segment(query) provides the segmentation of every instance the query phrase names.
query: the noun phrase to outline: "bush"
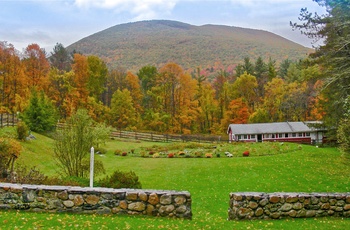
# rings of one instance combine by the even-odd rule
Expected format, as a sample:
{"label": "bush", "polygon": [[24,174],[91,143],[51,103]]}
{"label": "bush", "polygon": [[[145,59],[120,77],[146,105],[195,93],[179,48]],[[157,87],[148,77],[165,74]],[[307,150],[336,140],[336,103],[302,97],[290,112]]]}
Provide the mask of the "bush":
{"label": "bush", "polygon": [[173,158],[174,156],[174,154],[173,153],[169,153],[168,156],[168,158]]}
{"label": "bush", "polygon": [[19,140],[23,140],[25,141],[28,134],[29,128],[28,130],[28,126],[23,122],[21,121],[17,123],[17,129],[16,127],[17,135],[17,139]]}
{"label": "bush", "polygon": [[103,148],[96,148],[95,151],[95,153],[102,154],[106,154],[107,153],[107,149]]}
{"label": "bush", "polygon": [[98,182],[98,185],[102,187],[115,188],[130,188],[141,189],[141,184],[138,180],[138,176],[132,171],[128,172],[124,172],[117,170],[110,176],[108,176],[102,179]]}
{"label": "bush", "polygon": [[247,150],[243,152],[243,156],[247,157],[248,155],[249,157],[249,150],[248,152]]}
{"label": "bush", "polygon": [[205,156],[207,158],[212,158],[213,155],[210,153],[206,153]]}
{"label": "bush", "polygon": [[114,151],[114,154],[117,155],[121,155],[122,151],[123,150],[118,149]]}
{"label": "bush", "polygon": [[47,179],[47,176],[46,176],[37,169],[34,167],[32,167],[29,171],[26,167],[18,166],[16,170],[16,176],[12,179],[15,179],[11,182],[15,183],[26,184],[44,184]]}
{"label": "bush", "polygon": [[127,156],[127,152],[123,152],[122,155],[123,156]]}

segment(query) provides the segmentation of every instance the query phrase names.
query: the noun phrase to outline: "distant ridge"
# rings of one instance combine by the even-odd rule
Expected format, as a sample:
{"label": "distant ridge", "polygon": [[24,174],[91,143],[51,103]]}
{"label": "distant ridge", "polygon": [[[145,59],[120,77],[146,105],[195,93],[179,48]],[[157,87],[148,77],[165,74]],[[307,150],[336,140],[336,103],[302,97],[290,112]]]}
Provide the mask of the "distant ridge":
{"label": "distant ridge", "polygon": [[229,26],[217,25],[210,25],[196,26],[176,21],[162,20],[150,20],[117,25],[91,35],[76,42],[66,48],[71,51],[75,50],[86,55],[96,55],[103,59],[107,63],[110,68],[122,67],[128,70],[136,71],[146,65],[154,65],[158,67],[168,62],[175,62],[180,65],[185,69],[193,69],[198,67],[207,68],[219,63],[226,67],[240,63],[246,56],[250,57],[253,61],[260,56],[267,61],[270,56],[273,60],[280,61],[286,59],[297,60],[305,57],[314,51],[270,32],[259,30]]}

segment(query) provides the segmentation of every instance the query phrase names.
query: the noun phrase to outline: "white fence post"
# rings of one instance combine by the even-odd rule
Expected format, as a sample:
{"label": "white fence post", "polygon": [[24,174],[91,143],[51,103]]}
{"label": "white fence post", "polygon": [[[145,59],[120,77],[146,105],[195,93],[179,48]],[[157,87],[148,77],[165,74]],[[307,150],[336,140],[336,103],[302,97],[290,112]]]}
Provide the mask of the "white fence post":
{"label": "white fence post", "polygon": [[90,160],[90,186],[92,189],[93,185],[93,181],[94,169],[94,147],[91,147]]}

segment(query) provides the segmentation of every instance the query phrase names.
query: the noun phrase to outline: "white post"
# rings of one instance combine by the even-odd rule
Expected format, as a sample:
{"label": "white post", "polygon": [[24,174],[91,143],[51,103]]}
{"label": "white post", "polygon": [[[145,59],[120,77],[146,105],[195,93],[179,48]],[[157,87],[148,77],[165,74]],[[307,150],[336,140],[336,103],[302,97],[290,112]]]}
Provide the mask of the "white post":
{"label": "white post", "polygon": [[90,160],[90,186],[92,189],[93,185],[93,181],[94,169],[94,147],[91,147]]}

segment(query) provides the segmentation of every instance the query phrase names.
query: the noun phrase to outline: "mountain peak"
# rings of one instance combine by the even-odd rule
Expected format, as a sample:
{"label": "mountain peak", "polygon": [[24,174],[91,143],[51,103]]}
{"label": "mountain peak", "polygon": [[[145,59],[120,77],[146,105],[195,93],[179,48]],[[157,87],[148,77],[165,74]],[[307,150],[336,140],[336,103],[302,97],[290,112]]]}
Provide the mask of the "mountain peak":
{"label": "mountain peak", "polygon": [[67,47],[68,50],[75,50],[86,55],[95,55],[105,60],[107,64],[110,68],[123,67],[129,70],[137,71],[142,67],[148,65],[154,65],[158,67],[170,61],[178,63],[185,69],[193,69],[199,67],[206,68],[219,62],[224,66],[234,65],[239,63],[247,56],[253,60],[260,56],[265,60],[271,58],[275,60],[282,60],[287,58],[294,60],[305,58],[307,54],[314,50],[302,46],[270,32],[266,31],[229,26],[208,24],[200,26],[196,26],[181,22],[168,20],[148,20],[128,23],[117,25],[96,33],[80,40]]}

